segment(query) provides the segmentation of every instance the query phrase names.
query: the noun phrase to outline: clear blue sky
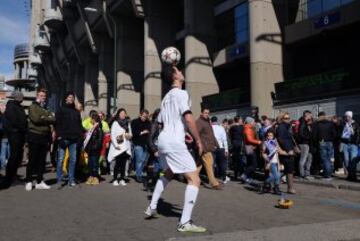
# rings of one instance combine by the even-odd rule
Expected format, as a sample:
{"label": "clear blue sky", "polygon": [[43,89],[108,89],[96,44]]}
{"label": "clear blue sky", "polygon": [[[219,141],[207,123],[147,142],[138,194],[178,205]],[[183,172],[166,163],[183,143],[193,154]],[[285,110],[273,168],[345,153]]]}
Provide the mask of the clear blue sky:
{"label": "clear blue sky", "polygon": [[13,62],[13,58],[14,48],[16,44],[28,42],[29,37],[30,33],[29,34],[30,19],[27,15],[27,8],[29,12],[29,8],[30,0],[0,0],[0,75],[4,75],[8,78],[13,75],[14,71]]}

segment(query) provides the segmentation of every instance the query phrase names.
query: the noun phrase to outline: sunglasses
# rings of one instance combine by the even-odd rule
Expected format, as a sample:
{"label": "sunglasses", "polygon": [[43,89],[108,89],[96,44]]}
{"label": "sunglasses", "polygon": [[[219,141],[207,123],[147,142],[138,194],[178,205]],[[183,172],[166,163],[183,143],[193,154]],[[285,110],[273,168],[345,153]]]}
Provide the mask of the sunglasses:
{"label": "sunglasses", "polygon": [[285,117],[282,119],[286,120],[290,120],[290,117]]}

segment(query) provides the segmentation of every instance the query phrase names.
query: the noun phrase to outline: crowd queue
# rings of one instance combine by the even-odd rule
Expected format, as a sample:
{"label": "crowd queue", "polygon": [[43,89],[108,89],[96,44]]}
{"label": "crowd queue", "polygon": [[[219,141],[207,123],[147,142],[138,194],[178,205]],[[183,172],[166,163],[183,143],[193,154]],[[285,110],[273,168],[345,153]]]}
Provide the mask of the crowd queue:
{"label": "crowd queue", "polygon": [[[121,108],[111,118],[106,118],[104,113],[92,110],[87,118],[82,119],[82,107],[75,105],[75,96],[73,92],[68,92],[61,108],[55,114],[47,109],[47,93],[45,89],[39,89],[35,101],[29,108],[27,117],[22,106],[23,96],[21,92],[13,91],[12,98],[8,102],[4,113],[0,115],[0,129],[1,145],[0,168],[6,169],[6,174],[0,185],[2,189],[9,188],[17,176],[17,170],[23,159],[24,152],[27,160],[26,168],[25,190],[40,189],[51,189],[44,179],[47,157],[50,156],[52,168],[56,173],[56,185],[75,187],[80,181],[90,185],[96,185],[105,180],[102,176],[112,175],[112,186],[126,186],[129,181],[129,176],[133,176],[136,181],[148,185],[155,184],[166,164],[159,154],[157,147],[157,138],[161,130],[161,124],[156,121],[160,108],[150,114],[148,110],[141,110],[138,118],[130,120],[125,109]],[[221,121],[215,116],[211,116],[209,108],[203,107],[196,124],[204,150],[200,158],[195,158],[199,173],[207,174],[208,187],[220,191],[231,179],[250,184],[256,179],[263,179],[262,192],[280,193],[280,182],[287,183],[287,193],[295,194],[294,175],[307,180],[320,177],[330,182],[334,173],[343,174],[350,181],[356,181],[360,139],[360,129],[351,111],[347,111],[342,118],[335,116],[328,118],[325,112],[320,112],[316,119],[310,111],[305,111],[299,120],[291,120],[289,113],[282,113],[275,119],[264,116],[259,117],[258,110],[255,106],[251,114],[244,119],[239,116]],[[197,157],[193,137],[188,133],[184,141],[193,155]]]}

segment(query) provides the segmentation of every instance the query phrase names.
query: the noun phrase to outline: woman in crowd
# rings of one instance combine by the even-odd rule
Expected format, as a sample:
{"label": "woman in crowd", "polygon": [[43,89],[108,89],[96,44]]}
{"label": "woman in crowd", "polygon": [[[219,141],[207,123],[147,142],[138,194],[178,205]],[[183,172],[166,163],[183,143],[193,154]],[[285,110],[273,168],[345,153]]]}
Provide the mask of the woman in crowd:
{"label": "woman in crowd", "polygon": [[[111,142],[110,149],[108,155],[108,161],[111,162],[115,161],[114,171],[113,176],[113,182],[112,182],[115,187],[120,185],[124,186],[126,185],[125,178],[125,174],[126,164],[132,153],[131,150],[131,144],[130,140],[132,137],[130,130],[130,126],[127,118],[127,113],[125,109],[122,108],[117,111],[116,118],[111,127]],[[120,177],[118,180],[118,175],[120,172]]]}

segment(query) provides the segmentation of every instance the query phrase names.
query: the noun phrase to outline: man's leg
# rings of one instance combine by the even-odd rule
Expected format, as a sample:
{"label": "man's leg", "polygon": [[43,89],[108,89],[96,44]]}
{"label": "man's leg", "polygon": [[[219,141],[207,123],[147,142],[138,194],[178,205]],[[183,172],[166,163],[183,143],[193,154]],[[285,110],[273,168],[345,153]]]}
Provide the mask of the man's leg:
{"label": "man's leg", "polygon": [[213,166],[213,157],[211,152],[207,152],[209,153],[205,153],[202,155],[203,163],[205,167],[206,172],[210,183],[212,187],[215,187],[219,185],[219,183],[216,179],[214,175]]}
{"label": "man's leg", "polygon": [[309,154],[309,145],[305,144],[299,144],[301,151],[299,163],[299,169],[300,175],[301,177],[305,177],[306,175],[305,165]]}
{"label": "man's leg", "polygon": [[158,201],[160,198],[162,193],[171,179],[172,179],[173,175],[172,171],[168,168],[165,172],[165,175],[160,177],[157,182],[155,186],[155,187],[150,204],[151,211],[152,210],[156,210],[157,208]]}
{"label": "man's leg", "polygon": [[28,161],[26,169],[26,178],[25,182],[28,183],[28,182],[32,182],[33,179],[32,178],[34,167],[36,167],[37,157],[38,157],[37,155],[38,149],[36,143],[30,142],[29,141],[28,146],[29,153],[28,158],[29,156]]}
{"label": "man's leg", "polygon": [[57,162],[57,170],[56,168],[57,176],[57,181],[59,184],[62,180],[63,172],[63,162],[64,160],[66,147],[64,148],[63,148],[59,146],[58,145]]}
{"label": "man's leg", "polygon": [[134,147],[135,161],[135,165],[136,177],[138,181],[141,181],[143,168],[143,157],[144,153],[143,152],[143,148],[140,146],[136,146]]}
{"label": "man's leg", "polygon": [[75,183],[75,169],[76,165],[77,149],[77,143],[73,143],[69,145],[69,184],[71,185]]}
{"label": "man's leg", "polygon": [[9,187],[17,173],[18,166],[22,159],[23,155],[23,147],[24,143],[22,137],[18,135],[15,135],[10,138],[9,137],[10,151],[10,157],[8,161],[8,163],[6,167],[6,173],[5,180],[4,180],[6,185],[5,186]]}

